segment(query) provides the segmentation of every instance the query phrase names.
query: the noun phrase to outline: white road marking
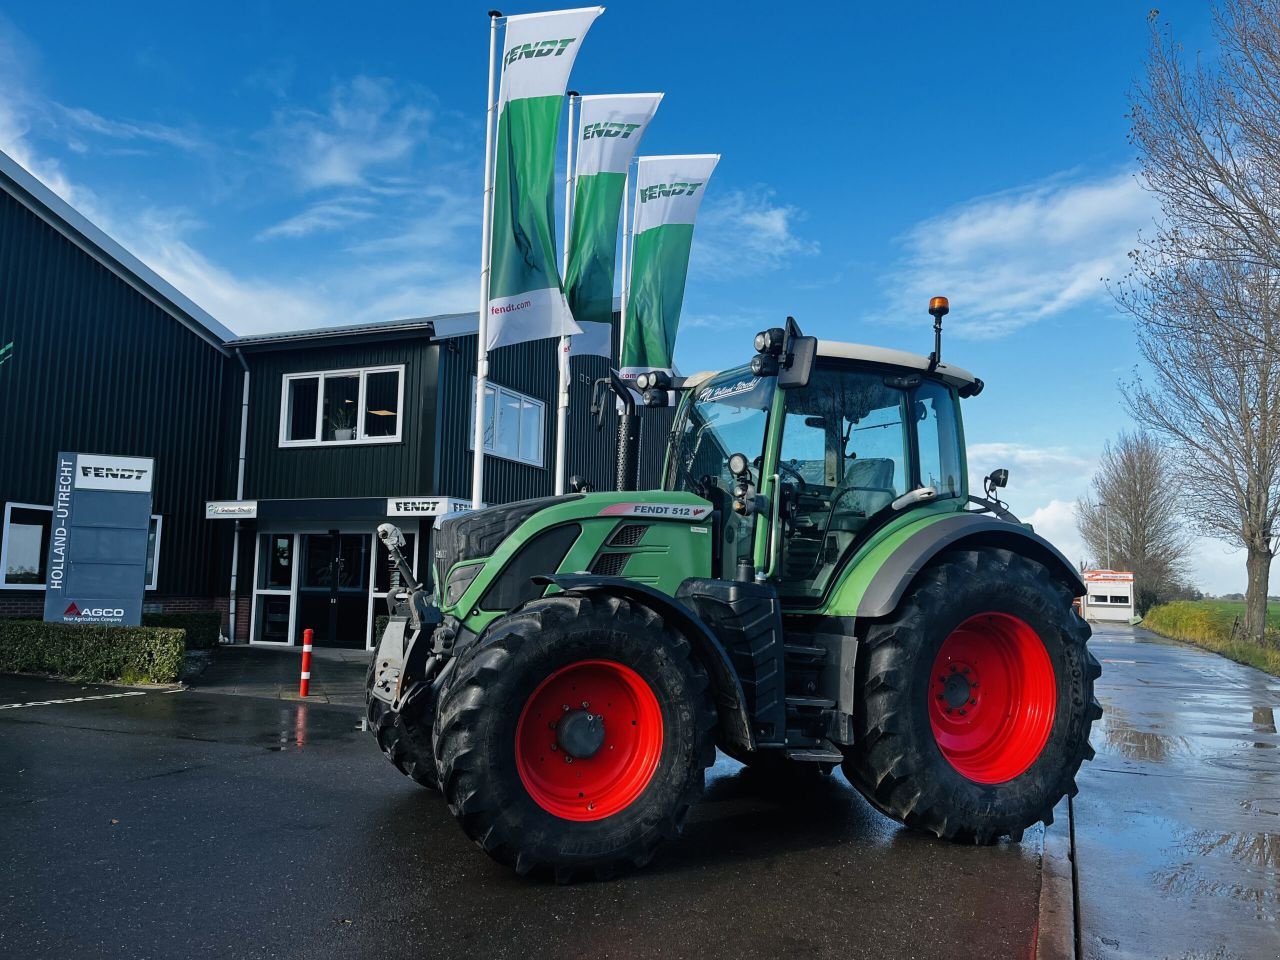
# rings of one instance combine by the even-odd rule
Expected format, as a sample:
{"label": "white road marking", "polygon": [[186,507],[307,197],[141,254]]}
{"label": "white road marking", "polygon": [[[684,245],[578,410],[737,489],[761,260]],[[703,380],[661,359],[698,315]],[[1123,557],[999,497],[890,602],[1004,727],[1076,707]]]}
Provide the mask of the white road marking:
{"label": "white road marking", "polygon": [[1133,660],[1115,659],[1102,659],[1103,663],[1136,665],[1137,661]]}
{"label": "white road marking", "polygon": [[56,705],[128,697],[146,695],[147,691],[131,691],[127,692],[73,698],[57,700],[38,701],[23,703],[0,704],[0,710],[16,709],[49,705]]}

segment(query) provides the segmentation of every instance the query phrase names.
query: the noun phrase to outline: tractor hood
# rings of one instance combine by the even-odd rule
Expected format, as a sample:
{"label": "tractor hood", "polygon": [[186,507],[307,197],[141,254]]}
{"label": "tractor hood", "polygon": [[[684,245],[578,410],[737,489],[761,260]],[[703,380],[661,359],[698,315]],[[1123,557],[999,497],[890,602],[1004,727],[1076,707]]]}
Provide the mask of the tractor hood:
{"label": "tractor hood", "polygon": [[[445,587],[451,570],[461,563],[488,558],[499,552],[503,543],[529,521],[529,527],[522,535],[522,539],[546,527],[594,518],[628,518],[694,523],[705,520],[712,513],[712,504],[689,493],[656,491],[627,491],[575,494],[526,500],[455,515],[439,521],[434,530],[434,573],[437,598],[449,603]],[[538,572],[553,573],[553,569]]]}

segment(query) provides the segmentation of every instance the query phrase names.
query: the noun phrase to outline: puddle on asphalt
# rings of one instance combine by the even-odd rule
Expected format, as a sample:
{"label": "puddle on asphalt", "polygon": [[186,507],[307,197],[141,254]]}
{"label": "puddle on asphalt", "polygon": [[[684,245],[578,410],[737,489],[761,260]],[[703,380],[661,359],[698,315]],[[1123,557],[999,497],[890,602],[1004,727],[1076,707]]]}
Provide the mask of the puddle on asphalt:
{"label": "puddle on asphalt", "polygon": [[1280,864],[1280,832],[1223,832],[1211,830],[1188,830],[1183,826],[1170,824],[1174,842],[1166,851],[1167,865],[1154,871],[1153,878],[1159,888],[1169,895],[1181,898],[1198,897],[1223,897],[1252,906],[1258,920],[1277,920],[1280,897],[1276,885],[1276,872]]}

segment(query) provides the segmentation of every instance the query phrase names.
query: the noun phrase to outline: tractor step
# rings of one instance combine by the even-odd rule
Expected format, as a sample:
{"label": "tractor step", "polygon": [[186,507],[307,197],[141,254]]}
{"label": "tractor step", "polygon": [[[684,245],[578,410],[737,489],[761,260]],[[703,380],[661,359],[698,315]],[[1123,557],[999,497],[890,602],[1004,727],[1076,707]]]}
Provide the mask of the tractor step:
{"label": "tractor step", "polygon": [[796,657],[809,658],[818,660],[825,659],[827,655],[827,651],[826,647],[787,643],[784,646],[784,652],[789,657]]}
{"label": "tractor step", "polygon": [[787,696],[785,702],[788,707],[806,708],[827,709],[833,708],[836,704],[835,700],[818,697],[806,696]]}
{"label": "tractor step", "polygon": [[844,756],[839,750],[816,748],[802,748],[804,749],[787,750],[787,758],[794,761],[803,762],[831,763],[838,764],[844,760]]}

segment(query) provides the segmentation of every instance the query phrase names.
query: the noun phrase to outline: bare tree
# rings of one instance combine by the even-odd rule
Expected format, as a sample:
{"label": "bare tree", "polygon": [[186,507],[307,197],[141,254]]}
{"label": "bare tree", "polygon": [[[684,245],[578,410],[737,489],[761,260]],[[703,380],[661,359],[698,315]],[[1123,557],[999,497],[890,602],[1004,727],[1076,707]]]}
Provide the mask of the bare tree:
{"label": "bare tree", "polygon": [[1214,67],[1185,68],[1183,51],[1153,19],[1146,82],[1132,96],[1132,139],[1139,150],[1143,183],[1160,200],[1162,225],[1132,253],[1132,272],[1113,289],[1119,305],[1131,315],[1149,376],[1130,385],[1125,395],[1137,421],[1171,443],[1186,516],[1201,533],[1243,546],[1247,552],[1246,635],[1263,640],[1270,565],[1280,543],[1280,279],[1280,3],[1275,0],[1225,0],[1215,13],[1221,52]]}
{"label": "bare tree", "polygon": [[1094,556],[1107,559],[1113,568],[1134,571],[1137,587],[1143,599],[1138,613],[1143,613],[1155,598],[1166,599],[1185,591],[1190,541],[1182,520],[1177,495],[1179,479],[1171,452],[1149,433],[1122,433],[1114,444],[1107,444],[1093,479],[1090,496],[1076,505],[1077,526],[1085,543]]}

